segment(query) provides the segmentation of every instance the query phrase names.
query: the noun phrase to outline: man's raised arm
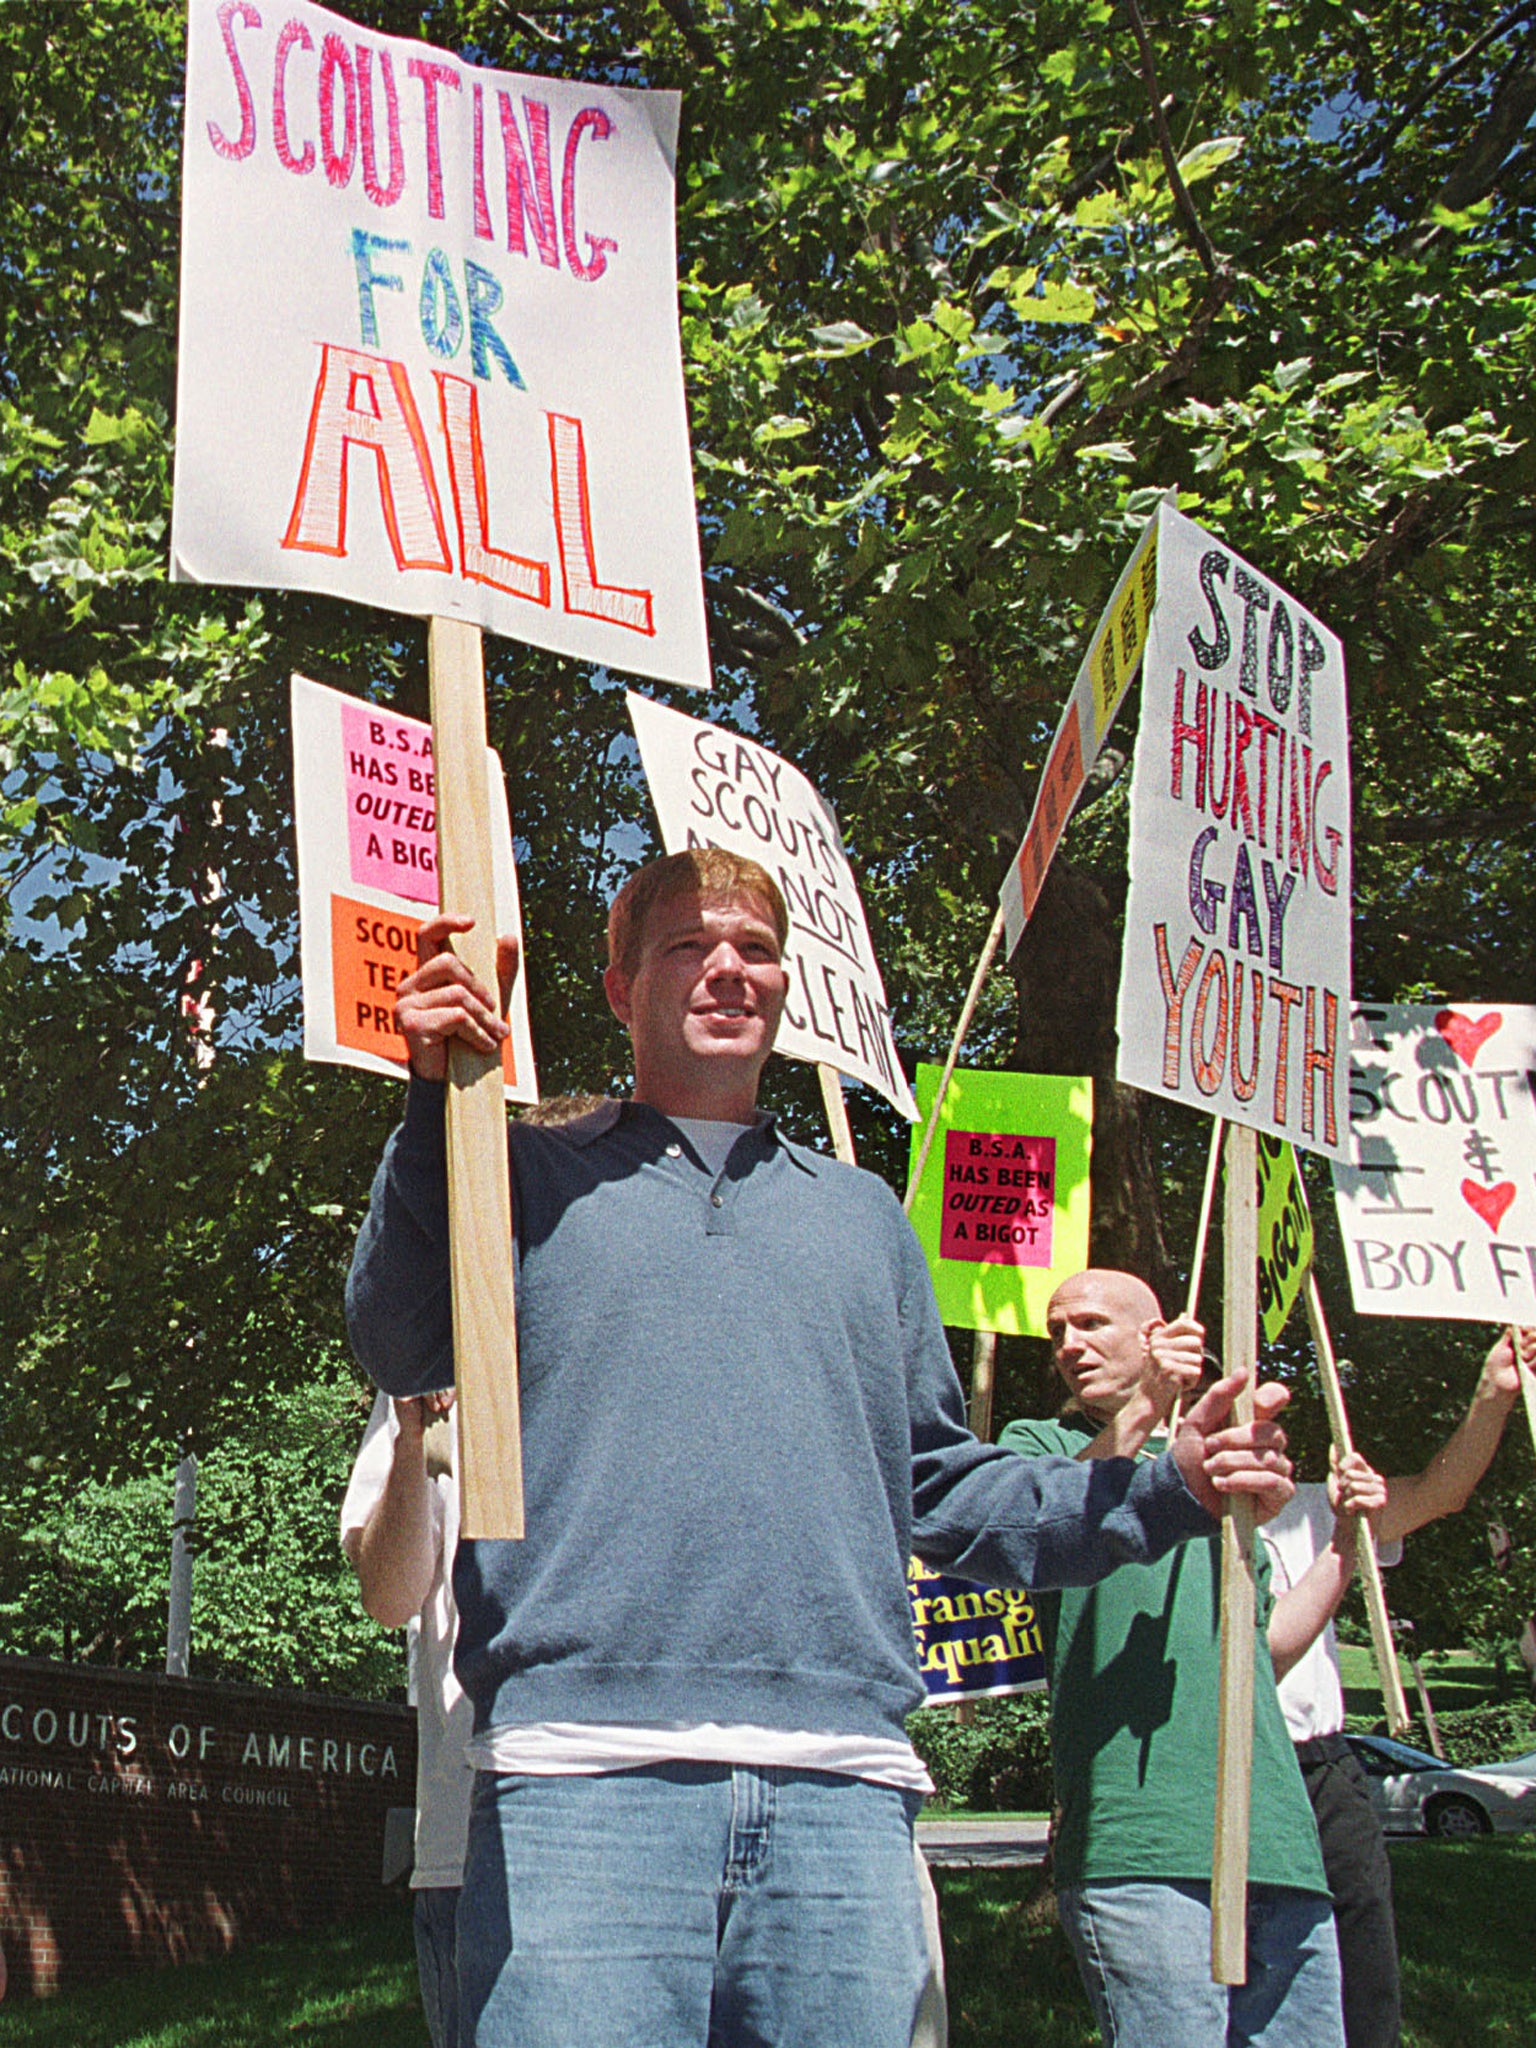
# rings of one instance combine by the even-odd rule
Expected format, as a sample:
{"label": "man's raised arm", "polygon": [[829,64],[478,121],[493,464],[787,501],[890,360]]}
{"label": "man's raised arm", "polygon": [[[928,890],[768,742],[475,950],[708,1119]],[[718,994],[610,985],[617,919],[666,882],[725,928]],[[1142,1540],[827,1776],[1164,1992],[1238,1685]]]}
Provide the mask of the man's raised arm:
{"label": "man's raised arm", "polygon": [[449,1043],[457,1039],[481,1053],[494,1052],[508,1032],[503,1013],[520,963],[516,939],[498,939],[499,1003],[452,950],[452,938],[473,927],[470,919],[441,915],[424,923],[418,936],[418,967],[398,990],[393,1018],[409,1047],[411,1075],[404,1118],[389,1140],[373,1184],[369,1209],[355,1248],[346,1294],[347,1326],[356,1357],[379,1385],[395,1396],[412,1397],[447,1386],[453,1378],[444,1105]]}
{"label": "man's raised arm", "polygon": [[1334,1456],[1328,1484],[1329,1499],[1335,1514],[1331,1538],[1296,1584],[1276,1597],[1266,1633],[1276,1678],[1281,1680],[1301,1659],[1331,1621],[1351,1583],[1356,1568],[1360,1519],[1378,1516],[1387,1498],[1387,1483],[1357,1451],[1342,1458]]}
{"label": "man's raised arm", "polygon": [[[1536,1371],[1536,1330],[1505,1330],[1490,1349],[1468,1408],[1450,1438],[1418,1473],[1388,1477],[1386,1505],[1375,1524],[1378,1541],[1390,1541],[1464,1507],[1490,1464],[1520,1392],[1519,1370]],[[1518,1341],[1521,1362],[1517,1366],[1515,1345]]]}
{"label": "man's raised arm", "polygon": [[439,1536],[433,1519],[431,1486],[426,1467],[424,1444],[426,1427],[435,1415],[445,1413],[453,1397],[444,1394],[394,1402],[395,1426],[388,1475],[363,1524],[345,1529],[341,1545],[357,1573],[363,1609],[375,1620],[387,1628],[402,1628],[419,1614],[429,1598],[439,1566]]}

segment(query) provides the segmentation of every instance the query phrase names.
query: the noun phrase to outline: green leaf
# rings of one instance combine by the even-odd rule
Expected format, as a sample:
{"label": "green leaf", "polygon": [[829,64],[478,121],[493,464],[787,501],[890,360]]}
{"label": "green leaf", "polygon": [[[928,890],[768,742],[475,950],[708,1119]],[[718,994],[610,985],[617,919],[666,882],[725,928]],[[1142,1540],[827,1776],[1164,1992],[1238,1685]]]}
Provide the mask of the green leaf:
{"label": "green leaf", "polygon": [[1239,135],[1229,135],[1209,139],[1196,145],[1178,159],[1178,170],[1187,187],[1212,175],[1243,152],[1246,145],[1246,138]]}
{"label": "green leaf", "polygon": [[1010,296],[1010,302],[1021,321],[1042,324],[1085,324],[1096,318],[1096,297],[1090,288],[1076,284],[1047,282],[1040,291]]}
{"label": "green leaf", "polygon": [[776,413],[756,428],[752,437],[755,444],[764,446],[802,436],[810,432],[810,422],[804,419]]}
{"label": "green leaf", "polygon": [[1075,451],[1077,459],[1087,461],[1101,461],[1107,463],[1129,465],[1136,461],[1136,453],[1128,443],[1120,440],[1087,445]]}
{"label": "green leaf", "polygon": [[855,354],[873,345],[873,338],[855,322],[847,320],[811,329],[811,338],[830,356]]}
{"label": "green leaf", "polygon": [[93,408],[82,437],[87,446],[123,445],[130,448],[138,447],[152,431],[148,422],[137,408],[130,406],[119,416],[108,415],[98,407]]}

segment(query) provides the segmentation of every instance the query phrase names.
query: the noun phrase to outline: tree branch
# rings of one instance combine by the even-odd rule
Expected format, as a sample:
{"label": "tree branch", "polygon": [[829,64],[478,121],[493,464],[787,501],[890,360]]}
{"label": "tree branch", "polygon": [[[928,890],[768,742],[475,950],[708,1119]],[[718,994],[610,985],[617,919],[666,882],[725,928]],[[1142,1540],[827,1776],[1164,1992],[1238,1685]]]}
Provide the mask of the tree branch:
{"label": "tree branch", "polygon": [[1153,52],[1138,0],[1126,0],[1130,21],[1138,44],[1142,74],[1150,105],[1155,132],[1176,209],[1208,275],[1214,280],[1224,266],[1212,247],[1181,175],[1168,126],[1163,97],[1159,88]]}
{"label": "tree branch", "polygon": [[[1380,137],[1374,138],[1341,165],[1338,175],[1346,181],[1356,180],[1366,167],[1387,155],[1411,120],[1471,62],[1523,18],[1536,14],[1536,0],[1520,0],[1446,65],[1404,105]],[[1268,249],[1294,232],[1300,204],[1294,201],[1271,218],[1247,252],[1250,262],[1255,251]],[[1406,230],[1412,237],[1408,245],[1411,254],[1422,254],[1441,232],[1434,225]],[[1495,162],[1494,170],[1502,179],[1517,167],[1523,169],[1531,154],[1527,148],[1508,161]],[[1429,203],[1448,206],[1443,187]],[[1477,150],[1478,140],[1475,136],[1467,151]]]}
{"label": "tree branch", "polygon": [[662,7],[677,29],[690,53],[701,66],[713,67],[717,61],[713,46],[698,26],[690,0],[661,0]]}
{"label": "tree branch", "polygon": [[1536,804],[1528,802],[1442,813],[1394,813],[1378,819],[1362,818],[1356,830],[1363,840],[1400,845],[1423,845],[1445,840],[1467,840],[1522,830],[1536,824]]}
{"label": "tree branch", "polygon": [[557,50],[563,49],[562,40],[544,28],[526,12],[520,11],[514,15],[515,21],[537,39]]}
{"label": "tree branch", "polygon": [[[1224,264],[1216,272],[1185,333],[1173,353],[1116,399],[1108,400],[1062,443],[1062,453],[1070,453],[1093,440],[1106,428],[1136,409],[1146,399],[1157,396],[1192,372],[1210,328],[1236,288],[1236,274]],[[1070,386],[1059,396],[1063,405],[1078,392]]]}
{"label": "tree branch", "polygon": [[1378,591],[1397,572],[1404,562],[1431,545],[1440,528],[1429,520],[1439,501],[1431,489],[1425,488],[1407,495],[1389,524],[1356,559],[1319,580],[1320,590],[1333,593],[1342,589],[1372,587]]}
{"label": "tree branch", "polygon": [[1425,106],[1472,61],[1506,33],[1509,28],[1536,11],[1536,0],[1520,0],[1456,56],[1449,60],[1419,92],[1413,94],[1390,123],[1382,136],[1375,139],[1346,166],[1345,175],[1356,175],[1389,150],[1406,127]]}
{"label": "tree branch", "polygon": [[[1136,138],[1141,125],[1140,121],[1124,131],[1114,146],[1074,179],[1062,196],[1060,204],[1064,211],[1072,208],[1098,188],[1121,161],[1123,152]],[[1161,101],[1161,112],[1164,117],[1179,106],[1174,94],[1169,93]],[[1159,110],[1155,105],[1151,113],[1156,116]]]}
{"label": "tree branch", "polygon": [[[1536,109],[1536,36],[1530,36],[1508,66],[1497,85],[1489,109],[1451,169],[1423,210],[1426,215],[1438,208],[1460,212],[1493,190],[1508,159],[1517,147]],[[1419,227],[1409,242],[1410,254],[1422,254],[1441,231],[1437,223]]]}
{"label": "tree branch", "polygon": [[1049,426],[1059,414],[1081,394],[1084,388],[1084,379],[1078,375],[1069,378],[1063,386],[1042,409],[1038,416],[1041,425]]}

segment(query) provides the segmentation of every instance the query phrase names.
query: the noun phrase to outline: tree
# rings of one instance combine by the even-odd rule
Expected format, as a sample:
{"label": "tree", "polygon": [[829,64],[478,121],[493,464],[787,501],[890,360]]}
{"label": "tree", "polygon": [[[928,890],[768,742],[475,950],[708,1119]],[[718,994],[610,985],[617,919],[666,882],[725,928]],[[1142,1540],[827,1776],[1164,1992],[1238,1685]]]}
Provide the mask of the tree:
{"label": "tree", "polygon": [[[720,700],[715,707],[797,758],[836,801],[862,874],[904,1049],[932,1057],[946,1038],[1085,634],[1156,491],[1167,486],[1344,633],[1351,672],[1357,815],[1357,988],[1374,996],[1532,997],[1529,794],[1532,706],[1530,452],[1532,11],[1306,0],[1276,7],[972,4],[539,6],[518,16],[484,0],[354,0],[357,18],[513,66],[685,89],[679,225],[684,339]],[[179,8],[158,0],[0,10],[1,197],[11,287],[0,310],[0,613],[13,666],[0,711],[10,937],[0,987],[14,1053],[0,1128],[0,1282],[12,1307],[5,1426],[29,1446],[49,1435],[70,1469],[111,1472],[186,1428],[232,1430],[261,1387],[298,1385],[336,1337],[339,1275],[390,1103],[378,1084],[297,1064],[282,678],[290,668],[420,711],[421,631],[319,599],[172,588],[164,579],[174,332]],[[994,976],[971,1052],[997,1063],[1094,1072],[1098,1088],[1095,1250],[1178,1292],[1204,1155],[1197,1121],[1114,1087],[1113,998],[1125,860],[1125,784],[1109,778],[1071,833],[1012,977]],[[624,1046],[593,1014],[604,895],[649,833],[610,678],[494,644],[488,686],[524,861],[535,1026],[548,1084],[622,1079]],[[1325,1269],[1366,1444],[1410,1456],[1437,1428],[1435,1383],[1385,1370],[1404,1333],[1340,1318],[1342,1274]],[[880,1104],[855,1098],[861,1153],[899,1181],[905,1141]],[[213,1068],[198,1066],[182,1012],[193,962],[215,1013]],[[1000,1406],[1039,1399],[1038,1356],[1014,1348]],[[807,1130],[814,1096],[798,1072],[779,1084]]]}
{"label": "tree", "polygon": [[[190,1665],[196,1675],[299,1688],[338,1687],[360,1697],[399,1696],[405,1681],[404,1639],[381,1630],[360,1610],[353,1571],[340,1549],[336,1509],[367,1418],[368,1403],[342,1359],[315,1360],[308,1387],[250,1409],[201,1459],[198,1480]],[[0,1490],[0,1649],[126,1667],[157,1668],[165,1656],[173,1464],[120,1480],[79,1483],[68,1470],[6,1448],[0,1455],[6,1483]]]}

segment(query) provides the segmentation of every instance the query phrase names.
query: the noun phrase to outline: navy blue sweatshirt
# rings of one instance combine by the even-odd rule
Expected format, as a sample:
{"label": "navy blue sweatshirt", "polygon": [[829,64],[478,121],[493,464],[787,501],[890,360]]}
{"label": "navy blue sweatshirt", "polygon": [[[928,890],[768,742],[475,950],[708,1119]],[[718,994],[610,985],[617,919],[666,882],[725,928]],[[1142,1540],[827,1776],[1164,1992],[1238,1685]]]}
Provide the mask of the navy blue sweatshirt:
{"label": "navy blue sweatshirt", "polygon": [[[904,1579],[909,1553],[983,1583],[1079,1586],[1214,1528],[1170,1462],[1022,1460],[971,1436],[920,1248],[895,1198],[879,1178],[784,1141],[770,1120],[742,1133],[719,1176],[711,1176],[675,1125],[645,1105],[612,1104],[564,1128],[510,1124],[527,1540],[461,1542],[453,1578],[460,1619],[457,1667],[480,1729],[507,1723],[709,1722],[901,1739],[906,1715],[922,1701]],[[452,1381],[442,1086],[415,1081],[378,1173],[348,1282],[349,1328],[360,1362],[389,1393],[413,1395]]]}

